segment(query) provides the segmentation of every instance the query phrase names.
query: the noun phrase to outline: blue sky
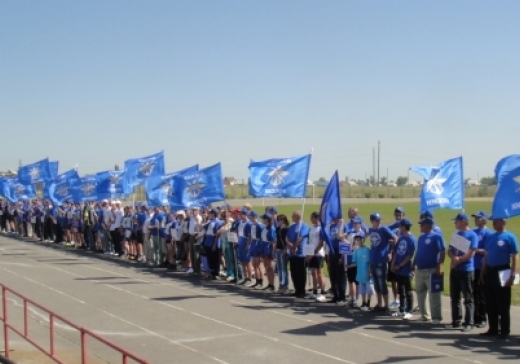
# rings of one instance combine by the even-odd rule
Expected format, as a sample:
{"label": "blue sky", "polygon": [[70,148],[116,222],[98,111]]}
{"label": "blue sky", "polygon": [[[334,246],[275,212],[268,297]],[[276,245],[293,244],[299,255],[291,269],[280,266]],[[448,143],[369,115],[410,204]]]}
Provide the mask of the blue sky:
{"label": "blue sky", "polygon": [[491,175],[497,161],[505,155],[519,152],[520,118],[520,2],[516,1],[264,1],[3,1],[0,6],[0,119],[2,142],[0,169],[17,168],[19,159],[28,164],[46,157],[61,161],[60,172],[78,164],[82,175],[108,169],[127,160],[165,150],[167,171],[173,171],[198,163],[203,167],[222,161],[224,174],[247,179],[248,160],[301,155],[314,148],[311,178],[330,177],[337,168],[341,177],[361,178],[372,173],[372,148],[381,140],[381,176],[389,170],[390,179],[406,174],[409,166],[435,163],[460,155],[464,156],[466,178]]}

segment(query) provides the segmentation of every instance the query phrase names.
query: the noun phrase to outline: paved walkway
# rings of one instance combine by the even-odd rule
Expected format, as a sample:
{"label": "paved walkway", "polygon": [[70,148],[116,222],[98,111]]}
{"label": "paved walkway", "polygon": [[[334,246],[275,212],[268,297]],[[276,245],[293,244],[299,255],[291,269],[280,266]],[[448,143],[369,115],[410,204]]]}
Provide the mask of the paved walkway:
{"label": "paved walkway", "polygon": [[[0,237],[0,281],[67,317],[99,333],[155,363],[255,363],[266,361],[281,363],[391,363],[395,362],[436,363],[492,363],[507,360],[517,363],[520,358],[520,307],[513,308],[513,339],[509,342],[497,342],[480,338],[477,330],[469,334],[435,328],[427,324],[388,317],[377,317],[372,314],[343,308],[254,291],[221,282],[201,281],[198,277],[142,267],[130,262],[121,262],[110,257],[62,248],[55,245],[20,241],[12,238]],[[59,349],[70,353],[78,348],[79,336],[75,332],[59,326]],[[48,342],[45,330],[47,319],[36,310],[31,310],[31,329],[37,339]],[[94,349],[92,353],[104,362],[120,362],[112,352],[88,342]],[[10,299],[10,310],[21,321],[20,300]],[[19,338],[13,337],[15,351],[28,349]],[[445,321],[449,321],[448,298],[443,302]]]}

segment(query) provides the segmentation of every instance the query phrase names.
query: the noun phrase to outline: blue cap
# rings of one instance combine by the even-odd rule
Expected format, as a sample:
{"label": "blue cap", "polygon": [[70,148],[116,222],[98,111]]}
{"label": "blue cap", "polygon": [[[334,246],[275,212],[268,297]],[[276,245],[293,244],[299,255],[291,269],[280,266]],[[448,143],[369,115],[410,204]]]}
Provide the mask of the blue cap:
{"label": "blue cap", "polygon": [[272,216],[269,214],[264,214],[263,216],[262,214],[262,219],[271,220],[272,220]]}
{"label": "blue cap", "polygon": [[470,215],[473,217],[477,217],[480,218],[489,219],[489,217],[487,213],[485,211],[481,210],[479,211],[475,214]]}
{"label": "blue cap", "polygon": [[405,219],[400,220],[400,226],[406,226],[404,227],[410,228],[412,226],[412,222],[410,220],[405,218]]}
{"label": "blue cap", "polygon": [[420,214],[421,219],[428,218],[434,219],[432,218],[434,217],[432,212],[427,210],[423,211]]}
{"label": "blue cap", "polygon": [[425,218],[419,221],[419,224],[422,225],[429,225],[434,226],[434,220],[432,218],[426,217],[428,218]]}
{"label": "blue cap", "polygon": [[242,208],[239,212],[241,214],[248,215],[249,213],[249,212],[246,208]]}
{"label": "blue cap", "polygon": [[356,233],[355,232],[354,239],[358,237],[365,238],[365,233],[362,231],[360,231]]}
{"label": "blue cap", "polygon": [[357,217],[355,217],[350,221],[355,224],[360,224],[362,223],[362,219],[361,218],[356,216]]}
{"label": "blue cap", "polygon": [[253,210],[249,212],[249,216],[251,217],[258,218],[259,215],[258,214],[256,211]]}
{"label": "blue cap", "polygon": [[465,213],[460,213],[458,214],[457,215],[454,219],[451,220],[458,221],[468,221],[469,219],[467,214]]}
{"label": "blue cap", "polygon": [[271,206],[268,208],[268,212],[271,214],[277,214],[278,212],[277,208],[275,206]]}
{"label": "blue cap", "polygon": [[381,215],[378,213],[372,213],[370,216],[370,221],[381,221],[382,219]]}
{"label": "blue cap", "polygon": [[209,213],[214,215],[217,216],[218,214],[218,213],[217,209],[211,209],[209,212]]}
{"label": "blue cap", "polygon": [[403,207],[397,207],[394,211],[394,213],[398,212],[401,213],[405,213],[405,211]]}

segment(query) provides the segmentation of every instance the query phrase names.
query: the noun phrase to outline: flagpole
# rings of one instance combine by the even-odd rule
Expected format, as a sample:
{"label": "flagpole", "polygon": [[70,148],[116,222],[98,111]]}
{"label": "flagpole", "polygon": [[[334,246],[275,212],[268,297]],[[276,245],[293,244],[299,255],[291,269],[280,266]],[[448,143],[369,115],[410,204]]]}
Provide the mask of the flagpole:
{"label": "flagpole", "polygon": [[[309,285],[312,289],[311,276],[311,271],[308,266],[308,263],[306,267],[307,273],[307,287],[309,287]],[[302,203],[302,214],[301,218],[304,218],[305,214],[304,216],[306,198],[306,194],[305,192]],[[311,147],[310,154],[312,158],[313,152],[313,148]],[[305,182],[305,186],[307,187],[308,182],[308,177],[307,175],[307,179]],[[300,227],[298,233],[300,232],[301,228],[301,219],[300,221]],[[307,188],[304,190],[307,191]],[[309,168],[310,170],[310,165]]]}

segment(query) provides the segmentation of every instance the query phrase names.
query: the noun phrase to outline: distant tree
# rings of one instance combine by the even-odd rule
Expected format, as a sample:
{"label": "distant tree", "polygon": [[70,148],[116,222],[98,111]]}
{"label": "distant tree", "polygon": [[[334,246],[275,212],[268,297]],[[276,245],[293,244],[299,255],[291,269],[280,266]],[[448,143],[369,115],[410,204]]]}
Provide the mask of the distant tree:
{"label": "distant tree", "polygon": [[396,180],[397,187],[398,186],[403,186],[407,184],[408,182],[408,178],[404,176],[399,176]]}
{"label": "distant tree", "polygon": [[320,177],[319,180],[321,182],[327,182],[327,179],[324,177]]}
{"label": "distant tree", "polygon": [[483,185],[490,186],[496,185],[497,183],[496,178],[493,176],[489,176],[487,177],[483,177],[480,179],[480,183]]}
{"label": "distant tree", "polygon": [[387,186],[388,182],[386,177],[384,175],[382,178],[381,176],[380,183],[383,186]]}

